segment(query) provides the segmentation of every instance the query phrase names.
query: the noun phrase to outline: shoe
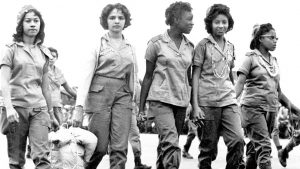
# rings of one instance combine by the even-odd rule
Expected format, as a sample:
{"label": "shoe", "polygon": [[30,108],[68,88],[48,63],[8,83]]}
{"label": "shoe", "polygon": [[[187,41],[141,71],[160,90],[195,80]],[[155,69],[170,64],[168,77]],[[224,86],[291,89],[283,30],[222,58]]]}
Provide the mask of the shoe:
{"label": "shoe", "polygon": [[185,158],[189,159],[193,159],[193,158],[188,152],[184,151],[183,152],[182,156]]}
{"label": "shoe", "polygon": [[153,167],[149,166],[148,166],[144,164],[139,164],[141,165],[137,165],[133,168],[136,169],[150,169]]}
{"label": "shoe", "polygon": [[288,153],[284,150],[286,149],[282,149],[278,151],[278,157],[280,164],[284,167],[288,166],[287,165],[287,161],[286,161],[288,157]]}
{"label": "shoe", "polygon": [[26,158],[30,159],[31,157],[30,152],[27,152],[26,157]]}

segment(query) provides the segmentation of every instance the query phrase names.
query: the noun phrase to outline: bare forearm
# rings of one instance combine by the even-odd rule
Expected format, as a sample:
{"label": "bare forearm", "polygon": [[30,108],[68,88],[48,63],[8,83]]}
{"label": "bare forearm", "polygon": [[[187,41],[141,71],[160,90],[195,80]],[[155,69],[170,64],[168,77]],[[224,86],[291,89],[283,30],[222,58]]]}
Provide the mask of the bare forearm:
{"label": "bare forearm", "polygon": [[145,108],[146,99],[148,95],[148,93],[150,89],[150,87],[152,83],[152,79],[151,77],[147,77],[145,76],[143,80],[141,88],[140,103],[140,110],[144,110]]}
{"label": "bare forearm", "polygon": [[49,88],[49,82],[48,73],[47,73],[43,75],[42,80],[42,92],[47,104],[48,110],[52,110],[53,108],[52,102],[51,95]]}
{"label": "bare forearm", "polygon": [[201,71],[200,67],[196,67],[196,65],[193,69],[192,80],[192,105],[193,109],[197,108],[195,107],[198,106],[198,99],[199,83],[199,77],[201,73]]}

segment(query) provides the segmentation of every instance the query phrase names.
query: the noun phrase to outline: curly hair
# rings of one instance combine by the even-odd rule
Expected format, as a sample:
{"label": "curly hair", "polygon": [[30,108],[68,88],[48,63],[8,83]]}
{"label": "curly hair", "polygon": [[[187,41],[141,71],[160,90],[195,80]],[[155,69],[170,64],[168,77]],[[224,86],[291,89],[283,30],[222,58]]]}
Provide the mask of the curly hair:
{"label": "curly hair", "polygon": [[48,47],[48,48],[51,53],[53,53],[51,52],[56,53],[56,57],[58,58],[58,52],[55,48],[51,47]]}
{"label": "curly hair", "polygon": [[255,29],[254,30],[252,35],[253,37],[250,43],[250,48],[251,50],[258,49],[259,49],[260,43],[260,37],[265,34],[272,30],[275,30],[271,24],[269,23],[265,23],[267,24],[262,24],[258,27]]}
{"label": "curly hair", "polygon": [[205,28],[209,34],[212,34],[212,22],[217,16],[221,14],[226,16],[228,19],[229,24],[227,32],[228,32],[233,29],[234,21],[230,13],[230,8],[225,5],[221,4],[215,4],[209,8],[207,12],[206,17],[204,20],[205,24]]}
{"label": "curly hair", "polygon": [[33,12],[35,15],[39,17],[40,21],[40,28],[39,32],[36,36],[34,43],[35,43],[39,40],[41,41],[37,44],[40,45],[44,42],[45,34],[44,30],[45,26],[45,24],[41,14],[37,9],[31,9],[27,11],[26,12],[22,17],[18,23],[16,28],[16,32],[17,33],[13,34],[13,41],[18,42],[23,42],[23,24],[24,19],[27,13]]}
{"label": "curly hair", "polygon": [[126,6],[120,3],[115,3],[117,4],[109,4],[103,8],[100,18],[100,23],[102,27],[106,30],[108,29],[108,24],[107,20],[110,13],[113,9],[116,9],[121,11],[125,17],[125,24],[123,29],[124,29],[131,25],[131,15],[129,11]]}
{"label": "curly hair", "polygon": [[182,13],[186,11],[190,12],[192,11],[192,7],[191,7],[190,3],[186,2],[182,2],[181,1],[173,3],[166,9],[165,13],[165,17],[166,17],[165,23],[168,25],[173,25],[176,18],[177,18],[177,19],[181,17]]}

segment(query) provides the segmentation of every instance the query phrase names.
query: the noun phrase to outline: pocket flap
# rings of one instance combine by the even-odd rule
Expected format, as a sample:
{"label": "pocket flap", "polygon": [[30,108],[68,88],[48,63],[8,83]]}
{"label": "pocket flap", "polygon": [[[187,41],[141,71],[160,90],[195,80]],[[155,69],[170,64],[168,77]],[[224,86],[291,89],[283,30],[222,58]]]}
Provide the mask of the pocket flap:
{"label": "pocket flap", "polygon": [[90,92],[99,92],[103,90],[104,86],[97,84],[93,85],[91,85],[90,90]]}

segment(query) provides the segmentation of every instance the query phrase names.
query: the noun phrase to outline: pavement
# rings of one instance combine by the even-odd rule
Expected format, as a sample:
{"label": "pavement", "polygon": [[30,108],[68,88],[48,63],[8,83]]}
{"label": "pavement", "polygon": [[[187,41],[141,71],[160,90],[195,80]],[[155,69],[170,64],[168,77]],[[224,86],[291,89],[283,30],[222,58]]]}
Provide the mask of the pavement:
{"label": "pavement", "polygon": [[[156,147],[158,142],[158,138],[157,134],[141,134],[142,152],[142,163],[152,166],[152,169],[155,169],[156,155]],[[198,147],[199,143],[198,139],[195,138],[190,149],[190,153],[195,159],[188,159],[182,158],[181,162],[180,169],[197,169],[198,162],[197,157],[199,153]],[[218,146],[219,149],[217,158],[212,164],[212,169],[224,169],[226,164],[226,147],[221,137]],[[8,169],[7,146],[6,139],[4,135],[0,134],[0,148],[1,152],[0,157],[0,169]],[[299,147],[296,147],[290,154],[290,155],[286,169],[299,169],[300,165],[298,160],[300,159],[300,154]],[[277,157],[277,152],[274,144],[272,144],[273,148],[272,157],[273,155],[272,161],[272,165],[273,169],[285,169],[280,164]],[[129,145],[128,158],[126,165],[126,169],[134,169],[134,164],[133,154],[130,146]],[[109,169],[109,157],[105,156],[102,161],[98,167],[98,169]],[[27,159],[25,169],[33,169],[34,167],[33,163],[31,159]],[[180,144],[182,148],[186,140],[186,135],[182,135],[180,138]],[[288,140],[281,140],[281,143],[283,146],[287,144]]]}

